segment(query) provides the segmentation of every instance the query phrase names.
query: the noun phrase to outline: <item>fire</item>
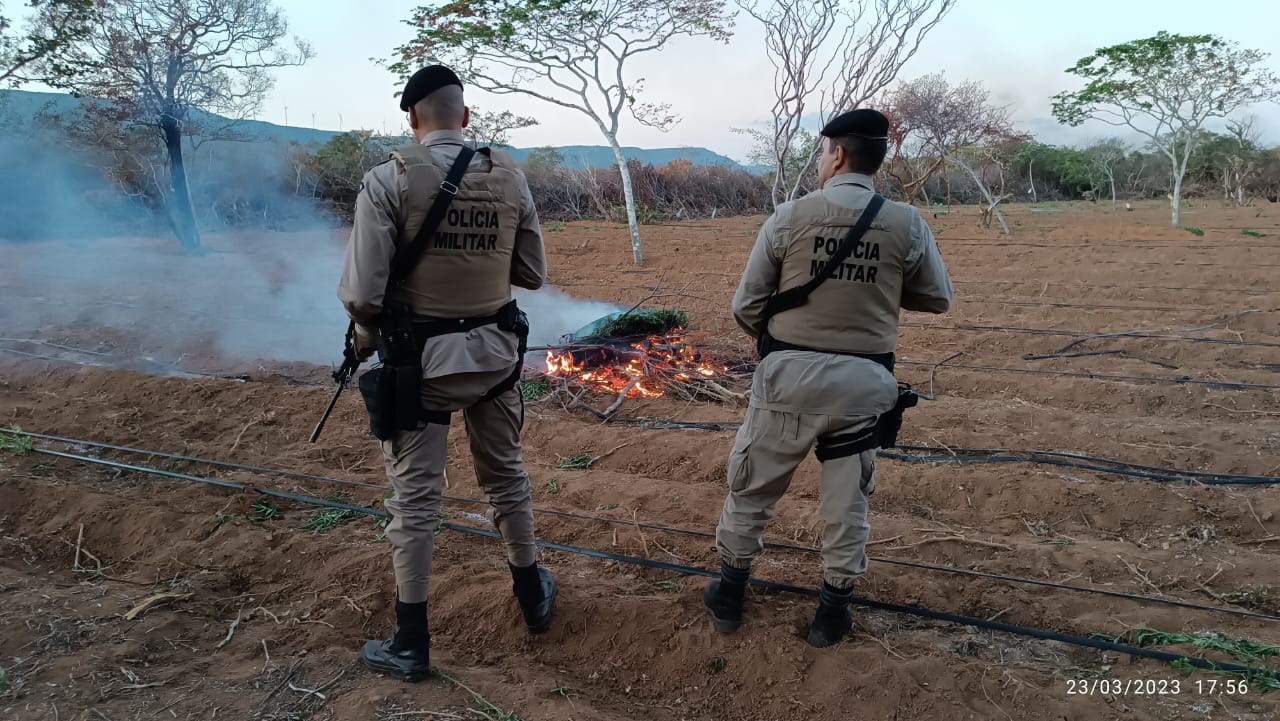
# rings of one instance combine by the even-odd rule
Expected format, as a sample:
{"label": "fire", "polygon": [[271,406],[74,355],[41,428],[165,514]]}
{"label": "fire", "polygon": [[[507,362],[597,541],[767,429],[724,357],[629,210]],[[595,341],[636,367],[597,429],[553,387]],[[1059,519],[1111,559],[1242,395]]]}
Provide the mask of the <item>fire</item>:
{"label": "fire", "polygon": [[546,357],[546,372],[548,376],[573,379],[600,393],[620,394],[625,390],[628,398],[659,398],[665,394],[659,387],[666,381],[688,382],[696,376],[712,379],[727,370],[710,364],[679,328],[675,333],[664,336],[654,336],[626,345],[622,342],[568,348],[562,351],[548,350]]}

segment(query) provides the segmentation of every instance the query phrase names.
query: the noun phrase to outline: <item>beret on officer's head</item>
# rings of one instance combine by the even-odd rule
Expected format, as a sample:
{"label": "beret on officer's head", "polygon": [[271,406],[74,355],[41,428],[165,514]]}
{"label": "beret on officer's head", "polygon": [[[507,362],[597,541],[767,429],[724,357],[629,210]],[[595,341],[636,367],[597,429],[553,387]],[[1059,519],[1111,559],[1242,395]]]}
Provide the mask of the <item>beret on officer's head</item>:
{"label": "beret on officer's head", "polygon": [[401,96],[400,109],[405,111],[433,92],[448,85],[456,85],[463,88],[462,82],[452,70],[442,65],[431,65],[416,72],[408,81]]}
{"label": "beret on officer's head", "polygon": [[820,132],[822,136],[834,138],[848,136],[855,136],[870,140],[888,140],[889,122],[884,115],[875,110],[867,108],[861,108],[838,115],[825,125]]}

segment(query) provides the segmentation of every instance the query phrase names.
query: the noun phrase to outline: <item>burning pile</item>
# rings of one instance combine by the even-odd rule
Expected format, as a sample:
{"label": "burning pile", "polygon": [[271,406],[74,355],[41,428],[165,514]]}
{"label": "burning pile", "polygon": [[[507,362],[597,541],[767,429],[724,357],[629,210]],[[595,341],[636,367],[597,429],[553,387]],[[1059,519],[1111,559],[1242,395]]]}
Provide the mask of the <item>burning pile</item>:
{"label": "burning pile", "polygon": [[687,316],[681,312],[651,310],[606,317],[567,339],[563,345],[546,350],[545,373],[549,379],[577,384],[597,392],[617,395],[621,398],[659,398],[674,390],[685,390],[680,395],[691,398],[701,392],[723,399],[734,394],[715,381],[726,376],[727,368],[712,363],[685,330]]}

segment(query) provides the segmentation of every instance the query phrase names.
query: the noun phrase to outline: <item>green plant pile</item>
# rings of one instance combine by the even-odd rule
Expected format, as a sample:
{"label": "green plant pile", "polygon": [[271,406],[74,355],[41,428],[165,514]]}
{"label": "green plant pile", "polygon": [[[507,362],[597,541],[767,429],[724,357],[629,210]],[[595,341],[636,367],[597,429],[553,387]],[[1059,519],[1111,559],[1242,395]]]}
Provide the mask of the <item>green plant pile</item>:
{"label": "green plant pile", "polygon": [[596,327],[590,337],[605,338],[624,338],[667,334],[679,328],[687,327],[689,320],[687,313],[677,309],[640,309],[613,318]]}

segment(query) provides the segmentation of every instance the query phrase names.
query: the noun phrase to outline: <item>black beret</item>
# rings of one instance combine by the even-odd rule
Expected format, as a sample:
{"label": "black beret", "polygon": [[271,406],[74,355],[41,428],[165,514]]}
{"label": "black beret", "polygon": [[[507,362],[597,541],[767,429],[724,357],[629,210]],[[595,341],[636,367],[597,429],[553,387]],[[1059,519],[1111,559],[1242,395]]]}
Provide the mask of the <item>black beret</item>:
{"label": "black beret", "polygon": [[838,115],[825,125],[820,132],[821,136],[832,137],[855,136],[871,140],[888,140],[889,122],[884,115],[877,111],[867,108],[862,108]]}
{"label": "black beret", "polygon": [[407,112],[409,108],[433,92],[448,85],[456,85],[463,87],[462,83],[452,70],[442,65],[432,65],[417,71],[408,81],[401,96],[400,109]]}

